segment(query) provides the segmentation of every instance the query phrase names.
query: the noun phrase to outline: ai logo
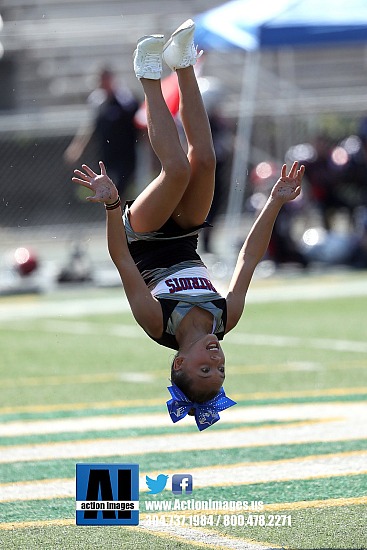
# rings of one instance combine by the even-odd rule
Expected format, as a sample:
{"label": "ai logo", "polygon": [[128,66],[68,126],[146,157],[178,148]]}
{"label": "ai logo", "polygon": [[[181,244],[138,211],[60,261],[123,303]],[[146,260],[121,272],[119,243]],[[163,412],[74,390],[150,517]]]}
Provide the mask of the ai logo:
{"label": "ai logo", "polygon": [[139,464],[76,464],[76,525],[138,525],[139,521]]}

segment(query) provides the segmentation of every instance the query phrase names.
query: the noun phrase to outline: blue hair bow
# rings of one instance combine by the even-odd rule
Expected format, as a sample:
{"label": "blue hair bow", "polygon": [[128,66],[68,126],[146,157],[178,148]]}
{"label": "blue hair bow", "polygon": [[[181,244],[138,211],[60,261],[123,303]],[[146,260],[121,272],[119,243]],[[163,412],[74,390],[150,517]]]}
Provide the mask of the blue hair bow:
{"label": "blue hair bow", "polygon": [[226,396],[223,388],[221,388],[218,394],[212,399],[206,402],[202,403],[191,402],[181,390],[174,384],[167,388],[169,391],[172,397],[167,403],[168,412],[173,422],[175,423],[185,417],[193,407],[195,410],[195,419],[199,430],[201,431],[212,425],[220,419],[218,412],[226,409],[236,404],[237,403]]}

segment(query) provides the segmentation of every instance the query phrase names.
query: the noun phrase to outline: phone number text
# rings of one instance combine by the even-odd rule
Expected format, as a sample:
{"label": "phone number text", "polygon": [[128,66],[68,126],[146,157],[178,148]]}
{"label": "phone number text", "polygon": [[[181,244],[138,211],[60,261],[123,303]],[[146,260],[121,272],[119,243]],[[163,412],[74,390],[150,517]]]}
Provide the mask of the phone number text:
{"label": "phone number text", "polygon": [[148,514],[145,518],[145,524],[150,525],[191,526],[198,527],[213,526],[256,527],[277,527],[292,526],[292,521],[291,515],[278,514],[274,515],[270,514],[217,514],[206,514],[178,515],[170,514],[166,515],[158,514]]}

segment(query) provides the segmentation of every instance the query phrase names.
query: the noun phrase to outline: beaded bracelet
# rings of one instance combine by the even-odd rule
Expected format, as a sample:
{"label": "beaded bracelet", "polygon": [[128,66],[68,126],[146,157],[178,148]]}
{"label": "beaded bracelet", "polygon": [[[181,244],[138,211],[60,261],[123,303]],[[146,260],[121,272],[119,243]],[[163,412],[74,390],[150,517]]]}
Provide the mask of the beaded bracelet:
{"label": "beaded bracelet", "polygon": [[105,204],[105,209],[108,210],[112,210],[117,208],[120,207],[121,203],[120,197],[118,196],[117,200],[114,202],[110,204]]}

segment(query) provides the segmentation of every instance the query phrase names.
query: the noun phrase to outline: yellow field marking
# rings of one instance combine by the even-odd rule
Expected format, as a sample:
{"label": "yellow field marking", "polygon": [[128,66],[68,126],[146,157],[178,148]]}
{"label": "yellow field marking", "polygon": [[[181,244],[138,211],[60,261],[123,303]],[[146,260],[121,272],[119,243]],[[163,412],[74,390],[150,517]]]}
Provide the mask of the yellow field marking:
{"label": "yellow field marking", "polygon": [[54,526],[75,526],[75,518],[73,519],[64,519],[44,520],[28,521],[5,523],[0,523],[0,530],[7,531],[11,531],[17,529],[40,528]]}
{"label": "yellow field marking", "polygon": [[[229,365],[228,370],[229,368],[231,374],[248,374],[269,373],[274,374],[274,372],[290,372],[305,373],[316,370],[326,372],[332,370],[346,369],[345,361],[337,362],[330,364],[326,364],[319,362],[314,362],[310,361],[306,362],[311,366],[308,368],[303,368],[302,362],[295,361],[288,364],[273,364],[269,366],[269,364],[259,365]],[[366,360],[350,360],[348,363],[348,371],[351,369],[357,369],[366,368]]]}
{"label": "yellow field marking", "polygon": [[[54,386],[58,385],[93,384],[104,382],[121,382],[126,381],[129,376],[136,376],[136,373],[126,372],[117,372],[115,373],[97,373],[78,375],[63,375],[57,376],[35,377],[17,378],[13,379],[9,378],[1,381],[2,388],[8,388],[24,386],[41,386],[50,385]],[[155,374],[148,372],[142,373],[141,379],[144,381],[144,374],[147,378],[145,382],[150,383]],[[136,378],[133,382],[137,383]]]}
{"label": "yellow field marking", "polygon": [[[7,446],[1,446],[0,451],[0,462],[29,461],[74,458],[86,458],[91,456],[134,455],[144,454],[150,452],[165,452],[170,445],[174,451],[201,450],[212,448],[218,448],[218,432],[213,431],[206,433],[186,433],[146,436],[130,438],[106,438],[61,442]],[[284,423],[280,425],[270,425],[267,429],[262,426],[239,427],[226,430],[226,437],[221,440],[220,448],[255,447],[284,444],[334,441],[354,439],[363,439],[367,437],[366,425],[362,421],[354,422],[353,418],[326,422],[322,419]]]}
{"label": "yellow field marking", "polygon": [[[212,548],[212,550],[221,550],[231,548],[243,548],[244,542],[247,546],[248,550],[259,550],[269,548],[269,544],[261,543],[253,540],[234,537],[218,533],[212,529],[196,529],[198,528],[183,529],[171,528],[164,531],[162,527],[155,529],[149,528],[143,524],[138,526],[126,526],[130,531],[141,532],[144,530],[161,538],[188,542],[199,548]],[[266,505],[263,512],[280,511],[288,511],[337,507],[346,506],[367,505],[367,497],[359,497],[357,498],[346,498],[285,503],[277,503]],[[75,519],[65,519],[34,521],[4,523],[0,524],[0,530],[5,531],[25,530],[31,528],[39,528],[71,526],[75,526]],[[205,543],[195,540],[197,534],[201,539],[205,537]],[[143,521],[146,514],[140,514],[140,520]],[[187,512],[178,512],[177,515],[184,516]],[[282,548],[272,544],[272,548]],[[217,515],[222,511],[216,511]]]}
{"label": "yellow field marking", "polygon": [[250,394],[236,394],[232,395],[232,399],[243,400],[247,400],[268,399],[275,398],[304,397],[340,396],[345,395],[356,395],[367,394],[367,386],[365,387],[335,388],[323,389],[298,390],[270,392],[253,392]]}
{"label": "yellow field marking", "polygon": [[[269,512],[273,511],[292,510],[300,510],[316,508],[348,507],[352,506],[367,505],[367,496],[360,497],[340,498],[320,500],[289,502],[276,503],[264,505],[263,511]],[[42,520],[5,523],[0,523],[0,530],[24,529],[37,527],[60,526],[75,525],[75,518],[71,519]],[[186,511],[175,510],[175,515],[183,515],[192,514],[192,510],[184,510]],[[216,514],[224,514],[228,513],[228,510],[215,510]],[[141,513],[140,516],[143,521],[144,517],[149,513]]]}
{"label": "yellow field marking", "polygon": [[[162,526],[158,526],[156,529],[150,526],[142,525],[136,526],[124,526],[125,529],[138,532],[147,531],[151,534],[163,539],[175,540],[179,542],[186,542],[198,548],[205,548],[213,550],[226,550],[230,548],[243,548],[243,543],[246,543],[246,550],[266,550],[270,545],[262,546],[265,544],[249,539],[238,538],[227,535],[223,535],[212,530],[206,530],[193,527],[180,529],[181,534],[177,533],[178,529],[174,526],[165,530]],[[57,519],[53,520],[46,520],[6,523],[0,523],[0,531],[8,531],[23,530],[33,528],[62,527],[66,526],[77,527],[74,519]],[[195,539],[198,535],[201,539],[205,538],[206,542],[201,542]],[[272,544],[272,548],[281,548],[280,546]],[[207,542],[211,539],[218,543]]]}
{"label": "yellow field marking", "polygon": [[[73,415],[64,414],[52,419],[40,417],[33,419],[20,419],[4,421],[0,424],[0,442],[2,437],[16,438],[29,435],[92,432],[96,433],[106,431],[128,430],[132,428],[167,427],[173,427],[167,414],[163,412],[152,412],[148,415],[144,411],[133,414],[131,410],[118,414],[118,410],[114,409],[110,411],[93,412],[78,417],[77,422]],[[277,424],[281,425],[286,422],[300,422],[308,420],[329,421],[347,417],[354,417],[359,418],[367,413],[365,402],[353,401],[341,403],[336,402],[289,404],[285,403],[269,404],[262,406],[254,404],[244,406],[240,405],[229,410],[223,416],[222,421],[229,425],[236,425],[240,424],[244,427],[258,427],[266,423]],[[130,433],[126,432],[127,438]]]}
{"label": "yellow field marking", "polygon": [[264,511],[296,510],[308,509],[313,508],[324,508],[333,507],[361,505],[367,505],[367,495],[362,497],[339,498],[323,500],[305,501],[285,503],[280,503],[268,504],[264,506]]}
{"label": "yellow field marking", "polygon": [[[248,462],[220,465],[210,465],[210,472],[238,468],[242,468],[253,467],[257,464],[262,466],[278,466],[308,461],[318,460],[332,457],[333,458],[340,458],[363,455],[367,454],[367,450],[363,450],[359,451],[350,451],[328,454],[310,455],[286,459],[262,461],[260,463]],[[367,473],[367,469],[365,472],[352,473],[346,474],[323,474],[302,478],[302,480],[307,480],[332,477],[342,477],[356,475],[363,475]],[[248,482],[232,483],[210,483],[210,486],[227,486],[251,484],[254,482],[250,481]],[[190,469],[190,473],[193,475],[209,470],[207,466],[203,467]],[[153,472],[149,471],[149,475],[154,478],[162,471]],[[290,481],[295,478],[289,477],[291,478],[281,478],[278,482],[283,482]],[[166,474],[170,475],[174,474],[177,470],[165,470]],[[265,480],[255,483],[267,483],[267,481]],[[144,492],[145,488],[140,490]],[[15,485],[10,483],[9,486]]]}
{"label": "yellow field marking", "polygon": [[[68,483],[75,482],[75,478],[46,478],[48,479],[32,480],[18,481],[6,483],[0,483],[0,487],[4,489],[8,487],[12,488],[13,487],[21,487],[19,488],[30,486],[36,484],[39,486],[45,486],[50,484],[63,483]],[[62,495],[54,498],[70,498],[66,495]],[[7,500],[1,500],[0,498],[0,502],[10,502]],[[52,496],[47,498],[53,498]],[[39,500],[36,497],[35,500]],[[45,500],[42,497],[41,500]],[[18,499],[21,500],[23,499]],[[33,499],[28,499],[31,500]]]}
{"label": "yellow field marking", "polygon": [[[267,512],[275,512],[288,511],[303,510],[317,508],[325,508],[357,506],[367,504],[367,496],[362,497],[338,498],[322,500],[305,501],[265,504],[264,505],[261,511],[253,511],[247,510],[240,513],[246,514],[261,514]],[[174,514],[183,517],[191,516],[194,513],[201,514],[214,513],[217,515],[235,514],[239,512],[220,509],[209,509],[195,511],[191,510],[174,510]],[[143,522],[146,517],[155,513],[158,514],[169,514],[173,511],[151,511],[140,513],[140,517]]]}
{"label": "yellow field marking", "polygon": [[[0,408],[0,414],[13,414],[28,413],[51,412],[57,412],[78,410],[122,408],[145,407],[149,406],[162,405],[162,399],[133,399],[129,400],[119,400],[100,402],[84,402],[64,404],[52,404],[38,405],[16,406],[14,407],[8,406]],[[299,397],[297,398],[308,397],[337,396],[350,395],[362,395],[367,394],[367,386],[365,387],[335,388],[322,389],[298,390],[275,392],[254,392],[246,394],[235,394],[230,397],[239,401],[251,401],[261,399],[286,398]]]}
{"label": "yellow field marking", "polygon": [[[107,431],[128,430],[132,428],[141,428],[158,427],[163,428],[172,427],[171,421],[166,415],[158,413],[148,419],[145,414],[133,415],[113,415],[89,416],[76,419],[62,419],[3,423],[0,427],[0,437],[16,438],[14,445],[18,446],[21,442],[17,443],[18,438],[24,436],[68,434],[82,434],[86,432],[94,432],[97,440],[99,434],[103,435]],[[233,424],[248,424],[242,429],[273,428],[294,425],[302,426],[306,422],[320,423],[342,421],[344,417],[341,412],[331,417],[325,417],[321,414],[314,417],[300,417],[292,417],[291,413],[287,418],[275,418],[271,420],[269,415],[263,419],[257,419],[243,408],[231,412],[231,416],[223,420]],[[129,439],[129,432],[121,436]],[[74,439],[64,439],[66,444]],[[60,441],[53,441],[48,444],[60,443]]]}
{"label": "yellow field marking", "polygon": [[[71,482],[75,478],[54,478],[52,479],[30,480],[5,483],[0,483],[0,487],[9,487],[33,485],[35,483],[40,484],[38,485],[59,482]],[[256,464],[261,464],[262,466],[271,465],[277,465],[296,462],[330,457],[330,453],[315,455],[310,455],[286,459],[263,461]],[[224,470],[230,468],[254,466],[255,462],[243,462],[239,463],[230,463],[223,465],[210,465],[210,471],[217,470]],[[359,451],[349,451],[331,454],[334,457],[355,456],[366,453],[366,450],[361,450]],[[189,473],[194,474],[208,470],[206,465],[205,467],[191,468]],[[153,471],[149,470],[149,475],[154,478],[162,471]],[[165,473],[169,475],[175,473],[177,469],[171,470],[165,469]],[[147,490],[149,489],[140,489],[141,491]]]}
{"label": "yellow field marking", "polygon": [[[102,382],[106,382],[123,381],[125,376],[130,373],[122,372],[102,373],[93,373],[77,375],[64,375],[44,376],[24,377],[6,378],[2,379],[1,384],[2,388],[8,388],[24,386],[40,386],[51,385],[53,386],[71,384],[94,384]],[[229,366],[231,374],[252,374],[265,373],[284,372],[308,372],[309,369],[298,368],[294,363],[286,365],[282,364],[269,365],[241,365]],[[345,362],[325,366],[322,364],[319,366],[315,362],[315,368],[309,370],[319,370],[319,367],[323,370],[334,370],[345,369]],[[149,377],[164,378],[167,374],[166,370],[159,369],[152,371],[146,371],[142,373]],[[366,361],[350,361],[348,364],[348,370],[366,368]]]}
{"label": "yellow field marking", "polygon": [[2,388],[26,386],[35,386],[73,384],[80,384],[84,383],[89,384],[104,382],[109,382],[120,381],[124,373],[95,373],[97,374],[74,375],[49,376],[41,377],[33,377],[17,378],[13,379],[9,378],[1,381]]}
{"label": "yellow field marking", "polygon": [[[348,477],[358,475],[367,475],[367,470],[356,472],[354,471],[338,473],[331,473],[315,475],[299,478],[289,477],[291,478],[285,478],[273,479],[269,480],[265,479],[253,481],[245,481],[237,482],[236,486],[243,486],[256,484],[277,483],[281,483],[289,481],[309,481],[319,479],[324,479],[342,477]],[[209,485],[212,487],[229,487],[233,486],[233,482],[220,482],[216,483],[214,482]]]}
{"label": "yellow field marking", "polygon": [[10,407],[4,407],[0,408],[0,414],[34,413],[41,412],[56,412],[93,409],[101,409],[137,407],[142,407],[153,406],[162,404],[162,399],[146,399],[121,400],[101,402],[87,402],[58,404],[36,405]]}
{"label": "yellow field marking", "polygon": [[[133,529],[141,531],[143,529],[148,530],[158,536],[165,539],[171,539],[197,545],[204,548],[211,548],[214,550],[269,550],[269,543],[262,543],[249,539],[233,537],[227,534],[221,534],[213,528],[208,529],[191,526],[153,526],[139,525]],[[284,548],[277,545],[271,544],[272,549]],[[203,543],[197,541],[198,537],[207,541]]]}
{"label": "yellow field marking", "polygon": [[[319,479],[324,479],[342,477],[349,477],[357,475],[367,475],[367,470],[355,472],[355,471],[336,473],[331,473],[315,475],[299,478],[289,477],[291,478],[283,478],[267,480],[267,479],[252,481],[246,481],[236,482],[236,486],[259,484],[274,483],[281,483],[291,481],[309,481]],[[216,483],[214,482],[209,485],[212,487],[229,487],[233,486],[233,482],[220,482]]]}
{"label": "yellow field marking", "polygon": [[21,294],[19,295],[7,295],[1,296],[1,306],[5,304],[9,303],[12,305],[15,303],[19,303],[22,305],[26,302],[40,302],[38,294],[37,296],[33,294]]}
{"label": "yellow field marking", "polygon": [[[261,461],[256,463],[252,462],[244,462],[221,465],[210,465],[210,472],[242,467],[244,468],[249,467],[254,467],[254,465],[269,466],[280,466],[286,464],[293,464],[299,462],[311,461],[329,458],[338,458],[358,456],[367,454],[367,448],[366,450],[348,451],[336,453],[328,453],[313,455],[309,455],[285,459]],[[307,479],[334,477],[340,475],[338,474],[323,474],[321,475],[307,477],[302,479]],[[194,474],[207,471],[208,467],[206,465],[205,467],[193,468],[190,469],[190,473]],[[347,474],[348,475],[363,475],[367,473],[367,470],[362,472]],[[149,472],[152,477],[156,477],[161,471]],[[173,474],[177,471],[176,470],[165,470],[165,474]],[[289,481],[294,478],[283,478],[279,481]],[[234,483],[229,484],[234,486]],[[344,476],[345,474],[339,474]],[[253,482],[247,482],[250,484]],[[9,485],[14,485],[14,483]]]}

